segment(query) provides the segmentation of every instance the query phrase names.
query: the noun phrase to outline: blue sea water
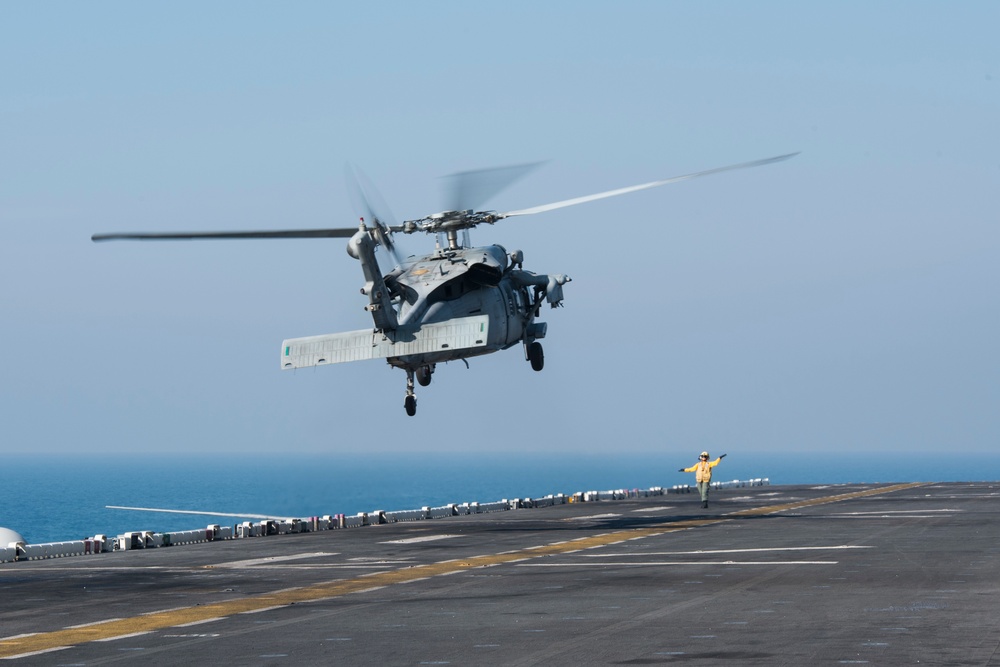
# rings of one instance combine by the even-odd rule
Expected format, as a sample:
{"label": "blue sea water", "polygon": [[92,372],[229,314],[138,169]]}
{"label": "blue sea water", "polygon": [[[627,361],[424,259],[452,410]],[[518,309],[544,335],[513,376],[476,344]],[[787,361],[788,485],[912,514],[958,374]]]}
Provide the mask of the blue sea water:
{"label": "blue sea water", "polygon": [[[695,462],[696,453],[657,452],[646,454],[525,454],[521,453],[405,454],[382,453],[320,456],[270,454],[193,456],[114,455],[92,456],[5,456],[0,465],[0,526],[17,531],[30,543],[79,539],[100,533],[110,535],[141,530],[164,532],[196,528],[212,523],[235,524],[240,518],[156,513],[106,509],[108,505],[299,517],[376,510],[399,510],[446,504],[622,488],[645,488],[694,482],[691,476],[676,471]],[[1000,480],[1000,455],[907,454],[753,453],[733,451],[716,470],[715,480],[769,478],[772,484],[831,484],[860,482]]]}

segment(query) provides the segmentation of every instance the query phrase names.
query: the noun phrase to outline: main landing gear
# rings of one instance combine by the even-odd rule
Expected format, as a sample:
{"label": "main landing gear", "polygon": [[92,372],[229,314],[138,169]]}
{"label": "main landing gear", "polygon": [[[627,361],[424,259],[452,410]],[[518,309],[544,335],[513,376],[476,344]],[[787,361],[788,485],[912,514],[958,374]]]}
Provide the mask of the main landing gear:
{"label": "main landing gear", "polygon": [[416,412],[417,403],[414,391],[414,371],[410,369],[406,369],[407,380],[406,383],[406,395],[404,401],[404,407],[408,416],[414,416]]}
{"label": "main landing gear", "polygon": [[407,378],[406,389],[406,395],[404,401],[404,408],[408,416],[414,416],[416,413],[417,402],[414,390],[414,377],[420,385],[425,387],[430,385],[435,368],[435,364],[429,364],[412,369],[406,369]]}
{"label": "main landing gear", "polygon": [[434,363],[429,365],[421,366],[416,371],[416,379],[419,384],[424,387],[429,386],[431,382],[433,373],[435,369]]}
{"label": "main landing gear", "polygon": [[526,351],[527,357],[530,362],[531,366],[534,371],[541,371],[544,366],[544,353],[541,343],[534,341],[526,346]]}

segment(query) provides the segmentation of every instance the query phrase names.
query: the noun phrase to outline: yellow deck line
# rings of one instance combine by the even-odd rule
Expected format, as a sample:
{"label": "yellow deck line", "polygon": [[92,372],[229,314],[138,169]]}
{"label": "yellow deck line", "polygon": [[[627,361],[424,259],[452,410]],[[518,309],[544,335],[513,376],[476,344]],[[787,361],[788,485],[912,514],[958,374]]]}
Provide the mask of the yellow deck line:
{"label": "yellow deck line", "polygon": [[734,512],[717,518],[689,520],[660,524],[646,528],[623,530],[496,554],[491,554],[373,573],[352,578],[331,581],[228,601],[142,614],[134,617],[93,623],[89,625],[0,640],[0,659],[16,658],[49,650],[96,641],[107,641],[169,628],[292,604],[323,600],[471,569],[498,565],[606,546],[626,541],[727,522],[740,517],[757,516],[892,492],[921,486],[926,483],[910,483]]}

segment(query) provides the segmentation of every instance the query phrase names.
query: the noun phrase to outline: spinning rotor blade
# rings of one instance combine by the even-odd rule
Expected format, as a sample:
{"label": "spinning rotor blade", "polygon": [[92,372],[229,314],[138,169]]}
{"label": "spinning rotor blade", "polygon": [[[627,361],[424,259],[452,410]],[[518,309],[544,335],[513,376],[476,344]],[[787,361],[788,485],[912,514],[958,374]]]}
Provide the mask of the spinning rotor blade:
{"label": "spinning rotor blade", "polygon": [[402,263],[402,258],[395,246],[392,236],[394,229],[398,227],[395,223],[395,219],[384,199],[371,181],[357,166],[348,163],[346,170],[348,185],[354,207],[357,213],[361,216],[362,220],[371,224],[378,243],[387,249],[397,266]]}
{"label": "spinning rotor blade", "polygon": [[639,191],[698,177],[710,175],[732,170],[755,167],[790,159],[800,153],[797,152],[754,161],[726,166],[648,183],[603,192],[524,209],[498,214],[498,219],[515,216],[534,214]]}
{"label": "spinning rotor blade", "polygon": [[359,229],[355,228],[289,230],[257,231],[217,232],[140,233],[109,233],[92,235],[92,241],[97,242],[117,240],[200,240],[229,239],[324,238],[351,238]]}
{"label": "spinning rotor blade", "polygon": [[542,164],[544,162],[536,162],[502,167],[460,172],[443,177],[450,181],[448,204],[451,211],[462,211],[478,209],[485,202],[522,177]]}

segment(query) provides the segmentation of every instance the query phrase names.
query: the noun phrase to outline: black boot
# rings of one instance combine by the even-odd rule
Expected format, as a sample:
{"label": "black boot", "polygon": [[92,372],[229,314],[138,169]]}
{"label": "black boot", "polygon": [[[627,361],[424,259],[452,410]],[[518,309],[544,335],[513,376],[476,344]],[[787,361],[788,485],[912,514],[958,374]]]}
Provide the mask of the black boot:
{"label": "black boot", "polygon": [[708,502],[706,499],[704,502],[703,500],[702,507],[704,508],[708,508]]}

